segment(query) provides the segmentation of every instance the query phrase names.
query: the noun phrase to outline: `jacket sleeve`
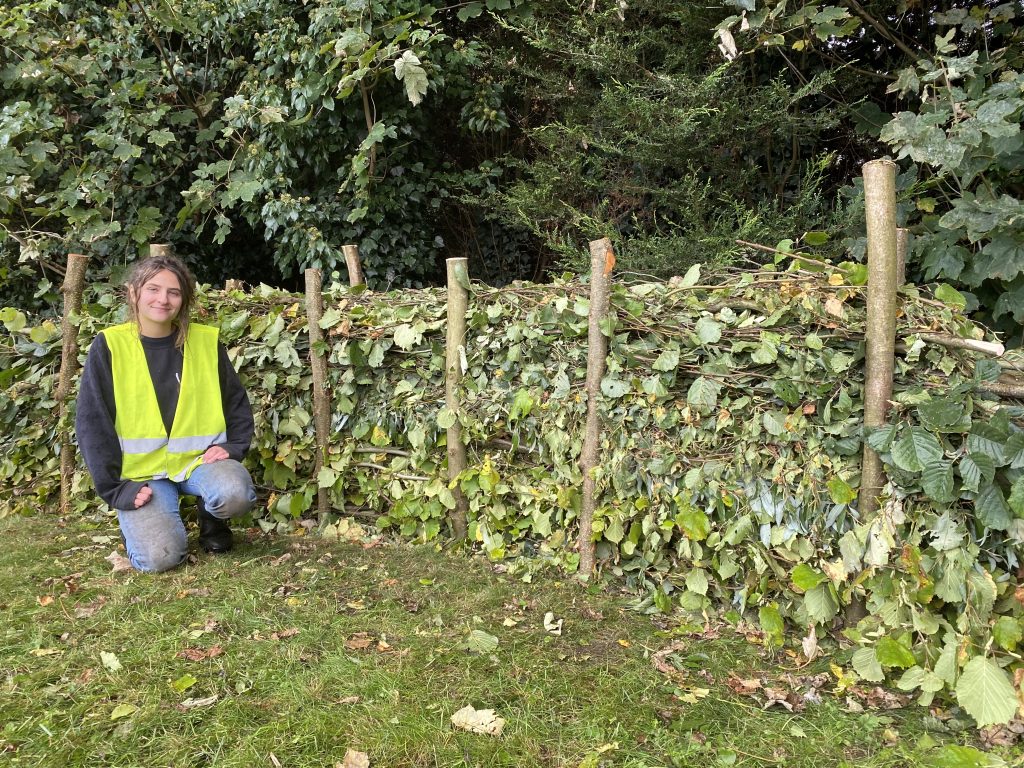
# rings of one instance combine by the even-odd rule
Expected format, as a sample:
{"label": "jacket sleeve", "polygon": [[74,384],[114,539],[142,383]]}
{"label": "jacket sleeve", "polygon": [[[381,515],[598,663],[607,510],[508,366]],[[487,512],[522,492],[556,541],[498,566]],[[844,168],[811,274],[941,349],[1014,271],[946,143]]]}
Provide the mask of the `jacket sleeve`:
{"label": "jacket sleeve", "polygon": [[135,510],[135,496],[145,483],[121,479],[122,453],[114,425],[116,412],[114,399],[110,353],[103,336],[99,334],[91,344],[81,378],[77,402],[75,428],[79,447],[91,476],[97,493],[104,502],[118,510]]}
{"label": "jacket sleeve", "polygon": [[228,356],[224,344],[218,344],[218,363],[223,412],[225,416],[227,441],[221,445],[228,453],[230,458],[241,461],[249,449],[254,433],[254,420],[248,396]]}

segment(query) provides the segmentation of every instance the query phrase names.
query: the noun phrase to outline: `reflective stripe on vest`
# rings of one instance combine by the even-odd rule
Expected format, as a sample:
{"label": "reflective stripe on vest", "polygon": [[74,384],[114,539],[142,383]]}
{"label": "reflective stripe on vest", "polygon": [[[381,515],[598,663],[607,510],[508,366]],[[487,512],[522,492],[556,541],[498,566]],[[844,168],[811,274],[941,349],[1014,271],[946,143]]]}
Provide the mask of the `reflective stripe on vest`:
{"label": "reflective stripe on vest", "polygon": [[226,426],[222,405],[219,379],[217,341],[219,332],[216,328],[191,324],[185,346],[179,398],[170,434],[164,425],[144,350],[135,325],[128,323],[102,330],[110,353],[116,412],[115,426],[122,452],[121,478],[139,481],[162,478],[183,481],[200,462],[203,452],[212,445],[226,441]]}

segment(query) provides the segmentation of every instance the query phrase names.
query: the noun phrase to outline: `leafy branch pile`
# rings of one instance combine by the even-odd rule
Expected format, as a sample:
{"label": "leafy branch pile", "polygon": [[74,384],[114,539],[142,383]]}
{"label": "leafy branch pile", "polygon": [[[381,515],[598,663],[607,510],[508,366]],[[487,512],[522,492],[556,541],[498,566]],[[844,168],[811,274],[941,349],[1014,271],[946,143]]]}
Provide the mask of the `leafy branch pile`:
{"label": "leafy branch pile", "polygon": [[[809,632],[803,648],[846,616],[844,635],[857,646],[848,670],[835,669],[841,686],[888,680],[926,704],[946,690],[982,725],[1010,721],[1021,704],[1024,587],[1019,586],[1024,525],[1024,410],[985,393],[1003,368],[974,354],[925,342],[922,333],[979,339],[983,332],[952,307],[907,287],[900,300],[897,377],[889,426],[866,436],[885,461],[891,479],[881,511],[868,519],[856,511],[862,431],[864,291],[859,266],[826,272],[729,271],[702,277],[696,267],[668,283],[615,284],[604,329],[610,340],[607,373],[602,383],[604,421],[595,533],[601,566],[647,592],[651,610],[702,610],[717,606],[757,612],[768,643],[780,645],[786,621]],[[210,292],[200,297],[206,322],[218,324],[253,401],[258,430],[249,462],[269,495],[261,526],[288,526],[312,508],[318,487],[328,488],[333,508],[425,541],[439,536],[455,500],[446,472],[446,427],[461,420],[471,462],[457,483],[469,500],[470,534],[492,558],[511,558],[524,573],[549,562],[571,571],[578,565],[573,546],[582,479],[577,463],[583,439],[588,286],[564,279],[548,286],[473,287],[463,359],[462,410],[448,411],[444,398],[445,291],[437,289],[374,295],[332,286],[322,320],[333,404],[331,448],[323,469],[313,477],[312,395],[303,297],[262,287],[249,294]],[[0,515],[46,503],[58,489],[53,396],[59,351],[58,330],[6,308],[0,410],[5,436],[0,453]],[[83,344],[100,328],[119,319],[108,296],[85,306],[79,321]],[[857,623],[849,616],[862,603],[868,615]],[[78,506],[94,503],[84,489]]]}

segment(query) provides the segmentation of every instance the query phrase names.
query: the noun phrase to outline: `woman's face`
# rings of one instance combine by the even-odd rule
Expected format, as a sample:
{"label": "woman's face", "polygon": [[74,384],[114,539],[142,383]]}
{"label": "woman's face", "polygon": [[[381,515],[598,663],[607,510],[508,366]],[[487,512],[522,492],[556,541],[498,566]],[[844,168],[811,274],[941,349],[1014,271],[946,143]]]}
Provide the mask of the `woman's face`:
{"label": "woman's face", "polygon": [[155,274],[141,286],[138,296],[132,295],[142,335],[152,337],[163,337],[171,334],[174,329],[174,322],[182,306],[182,293],[180,284],[175,274],[168,270],[161,270]]}

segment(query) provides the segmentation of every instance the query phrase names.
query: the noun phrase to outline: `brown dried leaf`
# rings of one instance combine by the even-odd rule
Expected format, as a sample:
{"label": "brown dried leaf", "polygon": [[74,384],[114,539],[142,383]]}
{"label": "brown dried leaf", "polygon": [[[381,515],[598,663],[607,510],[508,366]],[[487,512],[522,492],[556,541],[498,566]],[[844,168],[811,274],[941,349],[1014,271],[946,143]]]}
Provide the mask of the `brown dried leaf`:
{"label": "brown dried leaf", "polygon": [[293,637],[299,633],[299,628],[290,628],[279,632],[275,632],[270,635],[270,639],[274,641],[283,640]]}
{"label": "brown dried leaf", "polygon": [[369,768],[370,764],[369,757],[367,753],[357,751],[350,748],[347,750],[342,762],[337,764],[337,768]]}
{"label": "brown dried leaf", "polygon": [[197,648],[187,648],[181,651],[177,655],[178,658],[182,658],[196,662],[217,657],[223,653],[223,647],[216,645],[207,649]]}
{"label": "brown dried leaf", "polygon": [[41,606],[45,607],[51,605],[54,601],[54,597],[51,595],[42,595],[37,598],[37,603]]}
{"label": "brown dried leaf", "polygon": [[353,635],[344,642],[345,648],[349,650],[365,650],[374,642],[374,638],[369,633],[363,632],[358,632]]}
{"label": "brown dried leaf", "polygon": [[111,563],[113,573],[128,571],[132,571],[132,567],[130,561],[125,557],[116,551],[113,551],[103,559]]}
{"label": "brown dried leaf", "polygon": [[73,612],[75,618],[87,618],[93,616],[104,605],[107,600],[106,596],[100,595],[90,603],[82,605],[76,606]]}

